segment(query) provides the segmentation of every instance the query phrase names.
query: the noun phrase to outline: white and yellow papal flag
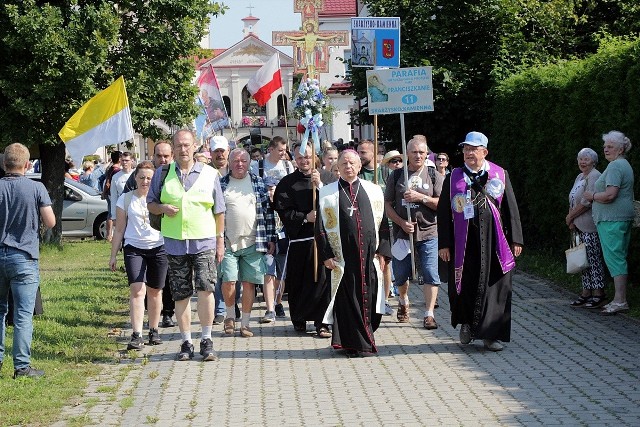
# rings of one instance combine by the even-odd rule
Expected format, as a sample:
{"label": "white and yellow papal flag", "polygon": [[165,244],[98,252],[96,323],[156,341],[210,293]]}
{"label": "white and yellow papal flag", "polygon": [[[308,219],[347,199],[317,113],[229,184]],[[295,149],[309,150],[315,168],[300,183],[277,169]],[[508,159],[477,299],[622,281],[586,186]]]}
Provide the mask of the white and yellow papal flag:
{"label": "white and yellow papal flag", "polygon": [[133,138],[134,134],[128,100],[123,76],[120,76],[114,83],[94,96],[77,111],[65,124],[59,132],[60,137],[65,144],[65,148],[71,156],[76,167],[81,168],[83,157],[92,154],[100,147],[120,143]]}

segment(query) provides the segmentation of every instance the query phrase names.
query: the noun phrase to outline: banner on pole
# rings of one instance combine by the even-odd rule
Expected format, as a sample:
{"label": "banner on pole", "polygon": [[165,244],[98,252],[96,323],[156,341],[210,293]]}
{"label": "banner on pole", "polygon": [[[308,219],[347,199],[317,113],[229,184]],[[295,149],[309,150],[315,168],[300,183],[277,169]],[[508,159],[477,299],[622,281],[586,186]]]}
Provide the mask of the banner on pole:
{"label": "banner on pole", "polygon": [[400,64],[400,17],[356,17],[351,19],[351,27],[352,49],[351,53],[352,67],[383,67],[398,68]]}
{"label": "banner on pole", "polygon": [[368,110],[370,115],[426,112],[434,110],[433,99],[432,74],[432,67],[416,67],[412,68],[366,70],[368,101]]}

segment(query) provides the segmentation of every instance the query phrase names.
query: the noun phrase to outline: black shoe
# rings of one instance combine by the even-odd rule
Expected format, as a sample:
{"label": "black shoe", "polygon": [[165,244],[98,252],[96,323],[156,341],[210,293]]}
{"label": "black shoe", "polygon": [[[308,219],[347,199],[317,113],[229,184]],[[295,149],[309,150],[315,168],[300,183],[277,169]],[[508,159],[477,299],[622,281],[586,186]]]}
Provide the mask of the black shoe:
{"label": "black shoe", "polygon": [[217,359],[217,355],[213,348],[212,340],[208,338],[201,340],[200,345],[200,353],[203,357],[203,361],[212,361]]}
{"label": "black shoe", "polygon": [[213,325],[223,324],[225,318],[224,315],[220,314],[217,315],[216,314],[213,320]]}
{"label": "black shoe", "polygon": [[128,342],[127,350],[140,350],[145,346],[144,341],[140,334],[138,333],[132,333],[131,338],[129,344]]}
{"label": "black shoe", "polygon": [[35,369],[33,367],[29,366],[28,367],[14,370],[14,379],[21,377],[36,378],[41,377],[44,375],[44,371]]}
{"label": "black shoe", "polygon": [[194,355],[194,348],[193,344],[187,341],[184,341],[181,346],[180,352],[178,353],[177,358],[178,361],[185,361],[191,359],[193,359]]}
{"label": "black shoe", "polygon": [[172,316],[167,315],[163,315],[162,320],[160,326],[164,328],[167,328],[176,326],[176,323],[173,321]]}
{"label": "black shoe", "polygon": [[152,345],[158,345],[162,343],[162,339],[160,338],[158,329],[152,328],[149,332],[149,344]]}
{"label": "black shoe", "polygon": [[277,318],[282,318],[286,317],[286,316],[283,305],[281,304],[276,304],[275,307],[275,314]]}

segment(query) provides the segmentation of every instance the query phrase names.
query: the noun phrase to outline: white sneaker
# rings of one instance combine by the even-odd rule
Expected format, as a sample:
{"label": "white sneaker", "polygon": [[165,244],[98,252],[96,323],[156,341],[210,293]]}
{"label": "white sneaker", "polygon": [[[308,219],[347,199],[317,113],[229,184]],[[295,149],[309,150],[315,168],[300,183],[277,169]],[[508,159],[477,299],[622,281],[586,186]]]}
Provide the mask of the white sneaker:
{"label": "white sneaker", "polygon": [[485,340],[487,339],[483,340],[484,346],[487,349],[495,352],[503,350],[504,346],[497,341],[491,340]]}
{"label": "white sneaker", "polygon": [[390,305],[388,301],[386,301],[385,304],[385,311],[384,315],[389,316],[390,316],[393,314],[393,310]]}

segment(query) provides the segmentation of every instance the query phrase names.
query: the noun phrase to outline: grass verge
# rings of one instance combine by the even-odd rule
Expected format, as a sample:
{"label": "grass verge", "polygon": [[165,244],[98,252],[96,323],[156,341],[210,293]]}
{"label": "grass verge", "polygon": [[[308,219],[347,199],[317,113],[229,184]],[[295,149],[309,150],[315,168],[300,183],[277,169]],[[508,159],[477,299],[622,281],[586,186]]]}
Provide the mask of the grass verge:
{"label": "grass verge", "polygon": [[[118,348],[112,333],[118,334],[118,329],[124,326],[128,319],[128,289],[124,272],[110,272],[108,265],[110,246],[102,241],[76,241],[65,243],[63,251],[52,247],[42,247],[40,264],[41,276],[41,290],[45,314],[34,317],[34,328],[32,348],[32,362],[35,367],[45,370],[46,376],[37,380],[26,379],[12,380],[13,364],[10,351],[5,357],[3,369],[0,373],[0,425],[49,425],[58,418],[62,407],[73,397],[81,396],[89,378],[97,375],[101,369],[95,362],[115,362]],[[11,351],[13,327],[8,327],[6,339],[7,350]]]}

